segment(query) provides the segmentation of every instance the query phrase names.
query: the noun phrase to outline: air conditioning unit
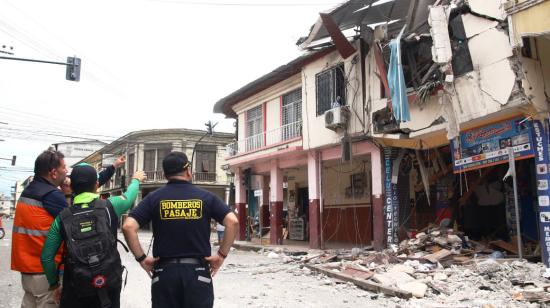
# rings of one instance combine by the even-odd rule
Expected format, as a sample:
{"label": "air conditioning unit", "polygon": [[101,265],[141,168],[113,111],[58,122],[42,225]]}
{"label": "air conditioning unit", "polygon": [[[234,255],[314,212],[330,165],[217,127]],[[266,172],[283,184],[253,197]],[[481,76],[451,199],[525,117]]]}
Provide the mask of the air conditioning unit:
{"label": "air conditioning unit", "polygon": [[336,131],[337,129],[341,129],[345,128],[349,120],[350,112],[348,108],[344,106],[328,109],[324,114],[325,122],[325,127],[332,130]]}
{"label": "air conditioning unit", "polygon": [[399,124],[396,121],[391,112],[388,108],[383,108],[383,109],[373,112],[372,117],[374,133],[382,134],[383,133],[395,133],[399,132],[400,128]]}

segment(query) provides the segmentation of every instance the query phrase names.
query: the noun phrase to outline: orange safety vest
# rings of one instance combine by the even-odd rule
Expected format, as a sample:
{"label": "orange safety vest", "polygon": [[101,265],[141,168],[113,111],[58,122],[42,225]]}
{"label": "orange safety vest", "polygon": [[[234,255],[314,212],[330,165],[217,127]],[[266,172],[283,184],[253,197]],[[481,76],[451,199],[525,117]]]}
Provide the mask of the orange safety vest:
{"label": "orange safety vest", "polygon": [[[12,239],[11,264],[11,270],[18,271],[24,273],[44,273],[40,258],[47,234],[54,219],[44,208],[40,200],[46,194],[52,191],[52,189],[47,189],[43,183],[37,185],[42,186],[38,190],[43,192],[32,197],[28,196],[23,192],[22,196],[17,202],[13,226]],[[57,254],[55,260],[58,265],[61,261],[61,249]]]}

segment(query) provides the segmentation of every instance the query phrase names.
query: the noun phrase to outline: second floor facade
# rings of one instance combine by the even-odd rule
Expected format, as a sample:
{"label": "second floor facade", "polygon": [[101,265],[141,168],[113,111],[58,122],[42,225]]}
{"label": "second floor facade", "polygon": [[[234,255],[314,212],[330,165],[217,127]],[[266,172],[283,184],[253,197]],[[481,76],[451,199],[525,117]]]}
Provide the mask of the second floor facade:
{"label": "second floor facade", "polygon": [[[550,45],[548,39],[523,37],[518,44],[512,44],[509,21],[505,8],[496,0],[488,0],[487,6],[478,1],[463,3],[448,1],[432,6],[436,1],[419,0],[420,9],[414,14],[406,14],[408,10],[395,10],[394,23],[376,23],[377,14],[391,8],[392,2],[368,9],[359,10],[362,1],[348,1],[329,13],[341,34],[353,29],[355,34],[347,36],[344,43],[326,30],[332,24],[321,17],[300,46],[305,50],[303,55],[252,82],[217,102],[213,110],[238,120],[237,140],[227,147],[228,163],[235,164],[287,151],[319,149],[340,144],[345,140],[375,138],[383,145],[417,149],[438,147],[446,144],[464,130],[521,114],[536,116],[548,112]],[[400,43],[398,54],[403,77],[404,99],[410,118],[405,120],[398,120],[392,98],[392,53],[390,45],[396,41]],[[362,24],[360,14],[366,14],[373,24]],[[396,1],[396,5],[405,5],[405,1]],[[417,32],[403,31],[413,27]]]}
{"label": "second floor facade", "polygon": [[205,136],[206,131],[185,129],[160,129],[156,130],[147,130],[132,132],[114,141],[83,160],[99,170],[113,163],[116,158],[121,155],[126,155],[126,162],[123,167],[116,169],[114,176],[102,189],[103,193],[119,190],[130,182],[135,171],[142,170],[146,173],[147,178],[143,185],[154,187],[162,185],[167,182],[162,169],[162,160],[167,154],[173,151],[180,151],[185,153],[190,161],[194,155],[192,171],[194,184],[209,186],[227,186],[230,175],[222,168],[226,164],[225,157],[225,146],[234,139],[233,134],[223,133],[215,133],[211,136],[207,136],[198,142],[201,137]]}

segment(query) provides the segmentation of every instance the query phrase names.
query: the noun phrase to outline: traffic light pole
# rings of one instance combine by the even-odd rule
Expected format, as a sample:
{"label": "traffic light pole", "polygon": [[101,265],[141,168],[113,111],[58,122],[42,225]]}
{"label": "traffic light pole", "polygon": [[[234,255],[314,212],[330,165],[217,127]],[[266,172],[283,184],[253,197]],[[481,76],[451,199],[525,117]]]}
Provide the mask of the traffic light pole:
{"label": "traffic light pole", "polygon": [[19,61],[31,62],[44,63],[51,64],[66,65],[70,65],[72,64],[61,62],[50,61],[31,59],[22,58],[10,57],[0,56],[0,59],[14,60]]}
{"label": "traffic light pole", "polygon": [[195,144],[193,148],[193,150],[191,160],[191,167],[194,173],[193,167],[194,159],[194,157],[195,151],[198,144],[200,144],[201,141],[208,135],[209,135],[209,132],[206,132]]}
{"label": "traffic light pole", "polygon": [[0,158],[0,160],[6,160],[11,161],[11,165],[14,166],[15,166],[16,160],[16,156],[15,155],[11,157],[13,158]]}
{"label": "traffic light pole", "polygon": [[72,81],[80,81],[80,73],[81,59],[74,57],[68,57],[66,62],[61,62],[51,61],[32,59],[12,57],[0,56],[0,59],[12,60],[19,61],[30,62],[41,63],[61,65],[67,66],[66,79]]}

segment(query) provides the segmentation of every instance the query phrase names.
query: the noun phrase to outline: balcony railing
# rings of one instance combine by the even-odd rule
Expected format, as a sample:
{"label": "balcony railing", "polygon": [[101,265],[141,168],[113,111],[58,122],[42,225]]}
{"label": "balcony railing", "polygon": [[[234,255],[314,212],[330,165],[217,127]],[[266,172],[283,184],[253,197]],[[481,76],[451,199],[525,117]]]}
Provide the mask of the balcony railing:
{"label": "balcony railing", "polygon": [[217,178],[217,176],[215,172],[195,172],[197,173],[193,173],[193,182],[216,182]]}
{"label": "balcony railing", "polygon": [[[217,178],[217,174],[214,172],[196,172],[198,173],[193,173],[193,182],[216,182]],[[164,176],[164,174],[162,170],[157,170],[155,171],[145,171],[145,172],[147,176],[146,183],[159,182],[165,182],[167,181]]]}
{"label": "balcony railing", "polygon": [[287,124],[275,129],[248,137],[245,139],[226,145],[226,153],[229,157],[249,152],[265,147],[277,144],[283,143],[286,141],[294,139],[302,136],[302,121]]}
{"label": "balcony railing", "polygon": [[160,182],[165,182],[167,181],[162,170],[157,170],[153,171],[145,171],[145,173],[147,177],[145,181],[145,183]]}

